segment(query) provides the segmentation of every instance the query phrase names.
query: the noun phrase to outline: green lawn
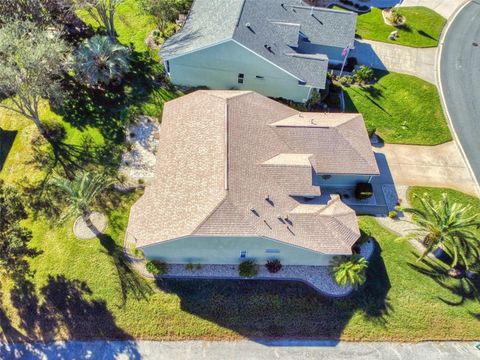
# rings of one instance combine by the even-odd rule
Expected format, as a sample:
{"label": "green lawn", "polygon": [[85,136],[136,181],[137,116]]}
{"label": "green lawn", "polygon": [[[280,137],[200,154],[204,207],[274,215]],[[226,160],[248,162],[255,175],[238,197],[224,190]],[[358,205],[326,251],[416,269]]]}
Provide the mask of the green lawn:
{"label": "green lawn", "polygon": [[[64,223],[58,223],[43,211],[35,212],[23,224],[33,232],[32,247],[40,252],[28,262],[33,273],[17,283],[0,277],[0,337],[13,341],[30,340],[114,338],[173,339],[227,339],[263,336],[272,337],[327,338],[351,340],[381,340],[414,341],[433,339],[476,340],[480,332],[478,303],[463,293],[458,280],[440,278],[434,273],[429,273],[429,265],[417,263],[409,243],[395,242],[395,236],[378,225],[374,218],[361,217],[361,228],[378,240],[381,251],[372,259],[367,287],[348,300],[327,300],[307,286],[291,282],[233,281],[161,281],[157,283],[138,277],[123,257],[122,248],[130,208],[141,193],[122,194],[110,192],[100,198],[97,208],[109,215],[109,225],[105,234],[91,241],[76,240],[71,232],[73,219]],[[158,89],[148,78],[159,69],[148,53],[137,53],[134,59],[133,73],[127,77],[122,87],[106,94],[66,82],[66,99],[59,108],[51,109],[47,103],[42,104],[42,117],[63,124],[67,131],[66,144],[79,145],[87,135],[112,158],[118,155],[125,123],[133,113],[146,113],[159,116],[163,102],[180,94],[164,89]],[[10,112],[0,110],[0,127],[6,131],[17,132],[0,173],[0,179],[22,191],[34,186],[45,177],[45,169],[34,158],[35,152],[30,141],[37,136],[37,130],[30,121]],[[46,193],[41,195],[49,212],[64,205],[52,199],[50,203]],[[406,82],[401,95],[409,99],[408,90],[416,88]],[[32,192],[25,191],[26,202],[33,207]],[[387,102],[379,95],[383,107],[390,106],[392,99]],[[415,100],[422,104],[431,104],[431,97],[426,97],[425,101]],[[89,164],[100,171],[105,164]],[[392,91],[378,85],[378,89],[388,94]],[[391,74],[393,84],[399,80],[396,74]],[[365,90],[350,88],[356,94]],[[120,38],[131,36],[120,32]],[[132,26],[142,26],[132,21]],[[402,108],[399,98],[397,107]]]}
{"label": "green lawn", "polygon": [[[446,20],[436,12],[426,7],[399,7],[399,13],[406,17],[406,22],[405,26],[395,27],[385,24],[380,9],[372,8],[371,12],[358,16],[356,32],[359,38],[415,47],[434,47],[438,46],[438,42],[443,28],[446,24]],[[398,30],[399,38],[394,41],[388,39],[389,34],[394,30]]]}
{"label": "green lawn", "polygon": [[377,71],[378,80],[373,86],[363,88],[356,86],[344,87],[346,104],[346,110],[350,112],[358,112],[362,114],[369,129],[376,129],[377,134],[388,143],[427,145],[434,145],[443,143],[451,140],[451,135],[443,113],[436,87],[429,83],[413,76],[396,73],[381,72]]}
{"label": "green lawn", "polygon": [[[134,50],[142,52],[148,50],[144,40],[150,32],[156,28],[155,20],[150,16],[143,13],[140,9],[138,0],[126,0],[118,6],[115,17],[115,25],[119,40],[121,43],[129,46],[133,45]],[[83,21],[97,28],[97,23],[84,11],[80,11],[79,14]]]}

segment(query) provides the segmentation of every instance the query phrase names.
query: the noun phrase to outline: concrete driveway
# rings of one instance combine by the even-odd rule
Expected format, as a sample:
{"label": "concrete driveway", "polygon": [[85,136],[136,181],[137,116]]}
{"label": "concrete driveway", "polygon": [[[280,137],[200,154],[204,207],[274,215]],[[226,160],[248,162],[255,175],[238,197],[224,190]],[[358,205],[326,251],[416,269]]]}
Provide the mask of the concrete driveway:
{"label": "concrete driveway", "polygon": [[384,154],[387,163],[379,163],[383,176],[382,183],[394,182],[398,186],[405,185],[409,186],[416,185],[421,185],[453,188],[474,195],[478,195],[478,189],[456,143],[452,141],[447,143],[435,146],[419,146],[386,144],[382,147],[373,149],[380,154]]}
{"label": "concrete driveway", "polygon": [[436,48],[415,48],[393,44],[366,40],[357,40],[355,43],[355,49],[352,53],[357,59],[360,64],[367,65],[374,68],[413,75],[431,83],[436,84]]}
{"label": "concrete driveway", "polygon": [[0,345],[0,359],[21,359],[25,360],[42,359],[123,359],[127,360],[146,359],[168,360],[177,359],[210,359],[214,360],[235,359],[308,359],[339,360],[355,359],[362,360],[413,360],[417,359],[440,360],[470,360],[480,358],[480,353],[471,342],[428,342],[415,344],[401,343],[355,343],[328,341],[245,341],[234,342],[183,341],[179,342],[132,341],[62,342],[44,345],[40,344],[32,344]]}
{"label": "concrete driveway", "polygon": [[444,18],[449,19],[456,10],[458,8],[466,1],[464,0],[403,0],[399,6],[424,6],[429,8],[435,11],[444,17]]}

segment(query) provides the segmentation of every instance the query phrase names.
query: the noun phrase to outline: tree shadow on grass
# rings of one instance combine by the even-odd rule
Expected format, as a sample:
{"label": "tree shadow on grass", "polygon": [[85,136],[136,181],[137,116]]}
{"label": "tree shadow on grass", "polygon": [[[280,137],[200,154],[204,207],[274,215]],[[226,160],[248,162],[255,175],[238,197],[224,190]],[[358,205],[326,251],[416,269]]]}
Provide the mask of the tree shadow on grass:
{"label": "tree shadow on grass", "polygon": [[[27,333],[26,337],[12,327],[6,328],[5,324],[10,323],[8,318],[2,318],[2,327],[10,343],[20,341],[36,341],[51,342],[59,337],[78,340],[106,340],[110,339],[123,340],[133,340],[131,336],[117,326],[114,318],[103,300],[94,299],[92,292],[85,282],[78,280],[72,280],[61,275],[48,277],[46,285],[40,289],[40,297],[36,294],[33,284],[27,281],[21,286],[16,288],[13,294],[13,304],[21,317],[21,326]],[[9,358],[14,355],[18,359],[34,354],[38,355],[44,352],[53,358],[63,354],[67,358],[71,358],[73,354],[68,352],[65,347],[53,344],[45,349],[35,348],[43,346],[39,344],[31,344],[31,347],[12,350],[12,348],[3,343],[0,347],[0,354]],[[120,355],[126,356],[130,359],[139,359],[140,355],[133,341],[127,341],[118,346],[112,347],[108,356],[113,359]],[[84,356],[96,356],[87,348],[81,350],[85,352]],[[81,354],[75,354],[82,358]],[[2,313],[0,308],[0,318]]]}
{"label": "tree shadow on grass", "polygon": [[438,296],[437,298],[446,304],[453,306],[460,306],[464,305],[466,301],[476,301],[480,302],[480,280],[478,277],[475,279],[469,279],[465,277],[460,279],[455,279],[449,276],[447,269],[436,261],[428,258],[424,258],[419,263],[408,263],[409,266],[420,273],[420,274],[428,276],[440,286],[450,292],[456,299],[454,301]]}
{"label": "tree shadow on grass", "polygon": [[157,286],[162,290],[180,296],[182,310],[232,330],[241,335],[256,341],[267,338],[339,339],[355,311],[362,311],[366,320],[376,322],[381,326],[387,323],[389,313],[393,311],[386,296],[391,286],[379,250],[371,262],[371,268],[368,273],[368,285],[349,298],[341,299],[331,299],[321,295],[314,289],[302,283],[290,281],[240,280],[191,280],[169,279],[157,280]]}
{"label": "tree shadow on grass", "polygon": [[[374,105],[389,116],[392,116],[381,104],[374,99],[374,97],[378,99],[380,97],[377,91],[375,90],[367,90],[367,88],[363,88],[360,90],[356,89],[353,87],[351,87],[351,90],[358,94],[358,95],[367,99]],[[348,94],[348,92],[345,92],[345,97],[348,98],[348,101],[353,104],[355,103],[353,101]],[[370,96],[370,92],[372,92],[374,96]]]}
{"label": "tree shadow on grass", "polygon": [[430,35],[424,31],[422,30],[417,30],[418,34],[424,37],[426,37],[432,40],[433,40],[437,41],[438,39]]}
{"label": "tree shadow on grass", "polygon": [[118,246],[112,238],[111,236],[105,234],[101,234],[97,237],[107,253],[111,258],[116,268],[121,290],[122,300],[121,307],[124,306],[129,295],[131,295],[137,300],[143,300],[148,298],[153,292],[153,290],[145,279],[142,278],[137,272],[133,270],[129,261],[122,247]]}
{"label": "tree shadow on grass", "polygon": [[144,107],[148,102],[160,115],[163,102],[155,103],[155,95],[160,86],[160,81],[164,78],[165,74],[161,65],[146,53],[133,52],[131,56],[130,72],[124,76],[122,83],[109,85],[102,89],[89,87],[68,75],[63,82],[63,91],[65,95],[61,105],[54,108],[56,112],[63,116],[64,120],[79,129],[84,130],[88,127],[98,128],[106,141],[119,144],[124,142],[124,131],[126,123],[133,117],[144,111]]}
{"label": "tree shadow on grass", "polygon": [[2,130],[0,127],[0,172],[1,172],[4,166],[7,157],[10,151],[16,136],[18,132],[16,131],[12,131]]}

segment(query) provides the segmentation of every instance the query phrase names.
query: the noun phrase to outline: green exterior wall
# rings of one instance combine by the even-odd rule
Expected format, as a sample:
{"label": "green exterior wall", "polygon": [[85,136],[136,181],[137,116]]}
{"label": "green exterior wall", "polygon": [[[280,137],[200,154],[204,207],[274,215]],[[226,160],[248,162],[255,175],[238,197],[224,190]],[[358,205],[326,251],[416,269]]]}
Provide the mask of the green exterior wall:
{"label": "green exterior wall", "polygon": [[[146,259],[156,259],[165,261],[169,263],[177,263],[184,264],[189,263],[212,264],[237,264],[246,259],[255,259],[257,263],[263,264],[270,259],[278,259],[285,265],[329,265],[332,255],[322,254],[287,244],[260,237],[215,237],[192,236],[143,247],[139,247],[144,253]],[[241,259],[240,255],[242,251],[246,251],[246,258]],[[266,250],[276,250],[276,253],[270,253]]]}
{"label": "green exterior wall", "polygon": [[[233,41],[223,43],[172,59],[168,60],[168,69],[171,79],[174,84],[192,87],[205,86],[212,89],[223,89],[252,90],[269,97],[289,99],[298,102],[304,102],[308,100],[311,87],[297,84],[299,80],[271,63]],[[240,73],[244,74],[244,84],[238,84],[238,77]]]}

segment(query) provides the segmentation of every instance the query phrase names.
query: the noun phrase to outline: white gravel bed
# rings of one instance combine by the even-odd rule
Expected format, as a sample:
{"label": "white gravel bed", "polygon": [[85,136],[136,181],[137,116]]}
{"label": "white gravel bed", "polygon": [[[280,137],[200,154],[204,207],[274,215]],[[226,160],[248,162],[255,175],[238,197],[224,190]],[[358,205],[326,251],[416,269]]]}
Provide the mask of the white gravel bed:
{"label": "white gravel bed", "polygon": [[[257,276],[253,278],[243,278],[238,275],[238,265],[202,265],[201,269],[197,270],[187,270],[184,264],[168,264],[168,273],[162,277],[167,278],[189,278],[212,279],[241,279],[264,280],[290,280],[299,281],[308,284],[327,297],[345,297],[352,293],[353,288],[349,286],[345,287],[339,286],[334,280],[331,273],[331,268],[328,266],[283,266],[281,270],[277,273],[270,273],[264,265],[259,265],[259,272]],[[361,245],[360,255],[368,259],[372,256],[375,246],[373,240],[369,240]]]}
{"label": "white gravel bed", "polygon": [[127,141],[130,145],[130,150],[122,155],[122,158],[119,173],[126,177],[126,181],[121,188],[134,188],[139,186],[141,182],[148,183],[154,176],[154,172],[156,161],[156,153],[158,145],[159,133],[159,125],[156,119],[144,116],[140,116],[137,121],[128,127],[126,135]]}

